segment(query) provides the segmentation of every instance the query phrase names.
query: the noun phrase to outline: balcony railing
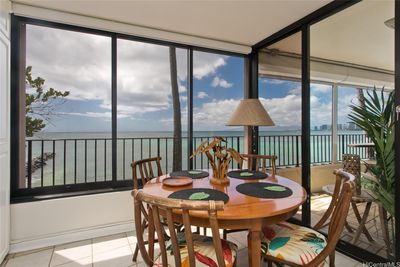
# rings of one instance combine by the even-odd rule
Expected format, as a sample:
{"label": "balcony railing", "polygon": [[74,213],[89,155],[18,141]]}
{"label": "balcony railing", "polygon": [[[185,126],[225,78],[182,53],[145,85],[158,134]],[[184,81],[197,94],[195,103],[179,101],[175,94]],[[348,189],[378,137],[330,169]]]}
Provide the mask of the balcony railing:
{"label": "balcony railing", "polygon": [[[80,139],[31,139],[26,141],[26,183],[25,188],[36,188],[52,186],[79,184],[108,181],[112,181],[112,138],[100,138]],[[162,156],[162,168],[165,173],[172,171],[172,159],[173,137],[136,137],[132,138],[117,138],[117,181],[132,179],[131,162],[144,158],[155,156]],[[259,137],[259,154],[271,154],[278,156],[277,167],[295,167],[301,165],[301,135],[265,135]],[[311,135],[311,164],[320,164],[332,162],[332,135]],[[348,144],[355,143],[364,143],[369,141],[365,134],[339,134],[337,142],[337,161],[340,161],[341,155],[345,153],[353,153],[358,154],[363,158],[368,158],[368,150],[364,148],[357,148],[349,147]],[[244,136],[226,136],[227,146],[235,149],[240,153],[244,151]],[[208,168],[208,158],[203,155],[197,155],[193,161],[193,168],[198,169]],[[187,169],[187,138],[182,138],[182,167]],[[213,137],[193,137],[193,146],[197,147],[203,140],[211,140]],[[238,163],[232,162],[231,167],[236,168]]]}

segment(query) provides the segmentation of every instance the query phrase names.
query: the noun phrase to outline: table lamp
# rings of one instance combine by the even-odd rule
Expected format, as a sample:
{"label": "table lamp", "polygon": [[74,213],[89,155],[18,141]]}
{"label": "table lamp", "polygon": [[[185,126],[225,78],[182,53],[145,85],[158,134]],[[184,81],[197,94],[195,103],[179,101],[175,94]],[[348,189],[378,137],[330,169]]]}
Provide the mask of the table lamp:
{"label": "table lamp", "polygon": [[[252,127],[253,137],[256,137],[256,126],[273,126],[275,125],[268,113],[265,109],[261,103],[259,99],[242,99],[233,114],[227,122],[226,126],[248,126]],[[253,142],[252,147],[252,153],[254,153],[256,148],[255,142]]]}

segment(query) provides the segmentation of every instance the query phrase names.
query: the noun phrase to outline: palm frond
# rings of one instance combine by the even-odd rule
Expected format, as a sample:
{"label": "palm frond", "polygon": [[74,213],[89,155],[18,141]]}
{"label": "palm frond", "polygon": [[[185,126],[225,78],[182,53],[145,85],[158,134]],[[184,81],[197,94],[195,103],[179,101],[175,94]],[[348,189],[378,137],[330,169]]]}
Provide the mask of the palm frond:
{"label": "palm frond", "polygon": [[372,188],[372,192],[376,198],[382,205],[386,209],[389,214],[394,215],[394,202],[395,162],[394,146],[395,142],[394,129],[394,92],[388,93],[386,100],[383,88],[378,95],[376,87],[372,92],[366,91],[367,95],[362,94],[364,105],[352,103],[350,106],[352,113],[347,117],[365,132],[374,144],[377,164],[369,169],[376,178],[374,181],[370,180],[366,181],[367,185]]}

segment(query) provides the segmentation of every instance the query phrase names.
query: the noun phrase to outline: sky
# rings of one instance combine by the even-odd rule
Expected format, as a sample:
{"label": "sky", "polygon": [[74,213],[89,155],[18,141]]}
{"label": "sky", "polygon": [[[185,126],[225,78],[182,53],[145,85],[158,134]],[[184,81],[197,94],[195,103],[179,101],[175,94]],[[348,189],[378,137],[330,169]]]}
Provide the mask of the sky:
{"label": "sky", "polygon": [[[111,38],[102,36],[36,26],[27,25],[27,39],[26,66],[32,66],[32,75],[44,78],[46,88],[52,87],[58,90],[66,90],[71,93],[56,110],[52,120],[45,127],[44,131],[51,132],[111,132]],[[169,47],[127,40],[118,39],[117,46],[117,72],[118,132],[135,131],[172,131],[172,104],[170,78]],[[194,64],[194,80],[193,84],[194,106],[193,113],[194,131],[241,130],[241,127],[229,127],[225,124],[243,96],[243,84],[244,62],[243,58],[195,51],[193,60]],[[259,95],[260,99],[276,125],[275,130],[284,129],[297,130],[301,129],[301,86],[299,82],[259,78]],[[331,86],[311,84],[311,123],[312,127],[331,123]],[[187,126],[187,74],[186,49],[177,49],[177,67],[183,131]],[[355,97],[355,89],[344,88],[339,90],[339,123],[347,122],[347,106]]]}

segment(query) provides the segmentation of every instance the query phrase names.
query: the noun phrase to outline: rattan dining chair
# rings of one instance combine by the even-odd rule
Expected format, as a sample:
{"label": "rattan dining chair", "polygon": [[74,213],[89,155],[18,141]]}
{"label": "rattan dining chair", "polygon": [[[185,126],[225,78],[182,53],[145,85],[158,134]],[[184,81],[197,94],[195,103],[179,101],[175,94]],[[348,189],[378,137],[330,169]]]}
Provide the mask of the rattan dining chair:
{"label": "rattan dining chair", "polygon": [[[263,235],[262,240],[262,251],[263,257],[268,261],[268,266],[272,266],[272,262],[292,266],[334,266],[335,258],[335,248],[344,228],[351,200],[355,186],[354,182],[355,177],[351,174],[342,170],[333,171],[336,176],[335,190],[329,207],[323,216],[312,229],[292,224],[285,222],[274,225],[264,227],[262,231]],[[318,232],[323,226],[328,226],[328,234],[327,238],[322,234]],[[326,223],[329,217],[330,221]]]}
{"label": "rattan dining chair", "polygon": [[[271,169],[271,174],[274,175],[276,174],[276,161],[278,157],[274,155],[268,155],[246,154],[242,154],[240,155],[244,158],[240,164],[240,168],[243,169],[245,163],[247,163],[247,169],[260,171],[267,174],[267,170]],[[269,161],[269,164],[266,163]]]}
{"label": "rattan dining chair", "polygon": [[140,159],[142,160],[135,161],[131,164],[133,173],[133,177],[134,189],[139,189],[139,186],[142,186],[150,180],[155,177],[161,176],[163,175],[161,167],[161,157],[151,157],[153,158]]}
{"label": "rattan dining chair", "polygon": [[355,154],[343,154],[342,156],[342,160],[343,170],[350,173],[354,175],[356,188],[355,190],[357,194],[361,194],[361,160],[359,155]]}
{"label": "rattan dining chair", "polygon": [[[138,190],[133,190],[132,195],[134,199],[135,223],[136,229],[142,229],[142,206],[147,205],[149,210],[148,217],[149,221],[148,236],[148,246],[146,250],[146,243],[143,235],[138,234],[137,237],[139,247],[143,260],[147,266],[195,266],[200,263],[209,266],[235,266],[236,262],[237,246],[231,242],[225,240],[221,240],[218,227],[217,212],[223,210],[224,206],[223,201],[202,201],[180,200],[150,195]],[[203,211],[208,213],[209,221],[209,226],[211,229],[212,237],[202,236],[192,233],[191,228],[191,221],[189,213],[194,211]],[[169,231],[170,245],[166,246],[166,241],[160,216],[166,218]],[[180,216],[185,228],[185,232],[177,232],[173,222]],[[160,248],[160,255],[154,256],[154,233],[157,233],[158,241]]]}
{"label": "rattan dining chair", "polygon": [[[241,155],[243,159],[240,163],[239,165],[240,169],[243,169],[244,167],[245,162],[247,162],[247,166],[246,168],[250,170],[256,170],[265,173],[270,169],[273,176],[276,174],[276,161],[278,157],[274,155],[267,155],[247,154],[241,154]],[[223,232],[223,239],[227,239],[228,234],[236,232],[245,231],[247,231],[247,229],[224,229]],[[270,162],[268,166],[267,161],[271,161]]]}
{"label": "rattan dining chair", "polygon": [[[131,164],[132,168],[133,176],[133,181],[134,189],[138,189],[150,180],[155,177],[163,175],[161,167],[161,157],[154,157],[150,158],[135,161]],[[142,234],[147,229],[148,225],[148,216],[146,208],[143,205],[142,209],[143,217],[143,223],[142,221],[143,228],[141,228]],[[136,261],[138,256],[139,248],[138,244],[136,244],[135,249],[133,255],[133,261]]]}
{"label": "rattan dining chair", "polygon": [[[354,212],[359,223],[360,223],[359,227],[370,242],[373,242],[373,238],[365,227],[364,227],[360,213],[357,207],[357,203],[367,203],[365,212],[367,212],[366,215],[368,215],[373,199],[366,191],[361,189],[361,165],[360,156],[356,154],[342,154],[342,170],[351,174],[355,177],[355,188],[353,197],[351,201],[351,205]],[[357,229],[355,234],[354,230],[346,220],[345,225],[346,229],[351,233],[354,233],[354,237],[352,242],[355,243],[359,237],[360,231]],[[333,184],[329,184],[322,187],[322,191],[330,195],[334,195],[335,185]]]}

